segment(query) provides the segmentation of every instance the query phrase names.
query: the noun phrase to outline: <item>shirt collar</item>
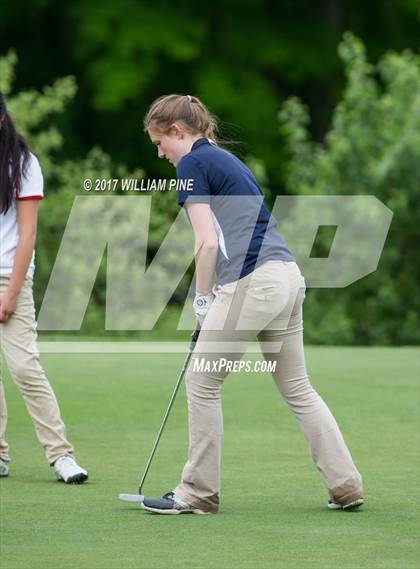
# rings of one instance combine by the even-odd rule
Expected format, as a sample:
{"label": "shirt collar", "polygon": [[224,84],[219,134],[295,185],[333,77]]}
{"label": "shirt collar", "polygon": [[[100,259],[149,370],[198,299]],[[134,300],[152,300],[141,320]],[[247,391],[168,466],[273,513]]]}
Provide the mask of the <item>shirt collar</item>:
{"label": "shirt collar", "polygon": [[205,144],[210,144],[209,140],[206,138],[200,138],[194,142],[191,148],[191,152],[192,151],[201,146]]}

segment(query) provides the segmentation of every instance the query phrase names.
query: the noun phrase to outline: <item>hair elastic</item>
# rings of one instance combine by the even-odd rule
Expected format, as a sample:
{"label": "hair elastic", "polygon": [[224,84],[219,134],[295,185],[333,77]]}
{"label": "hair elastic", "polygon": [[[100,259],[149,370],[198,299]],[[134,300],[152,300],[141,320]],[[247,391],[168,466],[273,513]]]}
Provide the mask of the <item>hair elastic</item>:
{"label": "hair elastic", "polygon": [[188,100],[191,104],[192,100],[192,97],[189,95],[187,95]]}

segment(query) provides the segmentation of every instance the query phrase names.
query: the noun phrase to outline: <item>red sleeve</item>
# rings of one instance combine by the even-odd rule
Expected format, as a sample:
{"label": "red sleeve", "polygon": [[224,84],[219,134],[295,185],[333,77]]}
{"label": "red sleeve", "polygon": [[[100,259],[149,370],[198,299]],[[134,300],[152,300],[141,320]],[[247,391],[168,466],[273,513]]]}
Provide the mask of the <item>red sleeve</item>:
{"label": "red sleeve", "polygon": [[39,200],[43,199],[44,196],[38,195],[35,195],[33,196],[18,197],[17,199],[18,201],[35,200]]}

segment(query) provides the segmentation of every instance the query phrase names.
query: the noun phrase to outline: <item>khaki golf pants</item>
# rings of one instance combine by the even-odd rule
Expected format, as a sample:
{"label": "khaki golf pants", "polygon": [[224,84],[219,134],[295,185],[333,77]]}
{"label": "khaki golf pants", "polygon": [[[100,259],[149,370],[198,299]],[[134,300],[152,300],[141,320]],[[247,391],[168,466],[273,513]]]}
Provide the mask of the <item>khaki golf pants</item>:
{"label": "khaki golf pants", "polygon": [[[233,362],[240,360],[245,352],[250,341],[257,335],[265,359],[276,364],[273,379],[294,415],[308,443],[314,461],[332,498],[345,503],[362,496],[362,479],[355,465],[334,417],[325,403],[311,385],[307,374],[304,357],[302,307],[305,294],[305,283],[296,262],[270,261],[257,268],[254,272],[238,281],[214,288],[216,297],[205,319],[186,377],[186,383],[189,417],[189,451],[181,482],[175,490],[176,497],[197,508],[215,513],[219,510],[220,479],[223,427],[221,400],[221,388],[227,373],[225,369],[213,371],[213,363],[220,362],[220,358]],[[210,371],[194,371],[194,358],[210,362]]]}
{"label": "khaki golf pants", "polygon": [[[41,366],[36,342],[37,338],[34,304],[31,279],[26,279],[18,297],[15,311],[6,323],[0,323],[0,346],[12,376],[20,391],[35,427],[37,436],[45,451],[48,462],[52,465],[61,455],[73,455],[73,447],[67,440],[64,426],[56,398]],[[0,457],[4,462],[9,462],[9,447],[5,437],[7,421],[7,410],[4,389],[2,380],[3,360],[0,353]],[[0,276],[0,296],[5,292],[10,278]]]}

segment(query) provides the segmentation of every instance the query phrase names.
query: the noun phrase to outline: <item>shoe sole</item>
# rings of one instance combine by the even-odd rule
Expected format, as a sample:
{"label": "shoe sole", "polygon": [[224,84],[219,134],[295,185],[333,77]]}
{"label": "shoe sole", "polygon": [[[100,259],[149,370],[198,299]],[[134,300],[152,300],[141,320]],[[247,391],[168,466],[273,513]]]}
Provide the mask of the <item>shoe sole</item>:
{"label": "shoe sole", "polygon": [[80,473],[73,476],[69,477],[66,481],[61,477],[58,478],[58,480],[67,484],[81,484],[85,482],[88,478],[88,474]]}
{"label": "shoe sole", "polygon": [[204,515],[211,514],[211,512],[207,512],[197,509],[186,509],[182,510],[174,509],[161,509],[153,508],[146,506],[142,502],[141,507],[146,511],[153,514],[173,515],[184,514],[195,514]]}
{"label": "shoe sole", "polygon": [[9,476],[9,468],[8,464],[2,461],[1,460],[0,476],[0,478],[5,478]]}
{"label": "shoe sole", "polygon": [[354,510],[360,507],[364,504],[364,502],[363,498],[360,498],[346,505],[343,505],[335,503],[328,503],[328,508],[332,510],[345,510],[349,511]]}

